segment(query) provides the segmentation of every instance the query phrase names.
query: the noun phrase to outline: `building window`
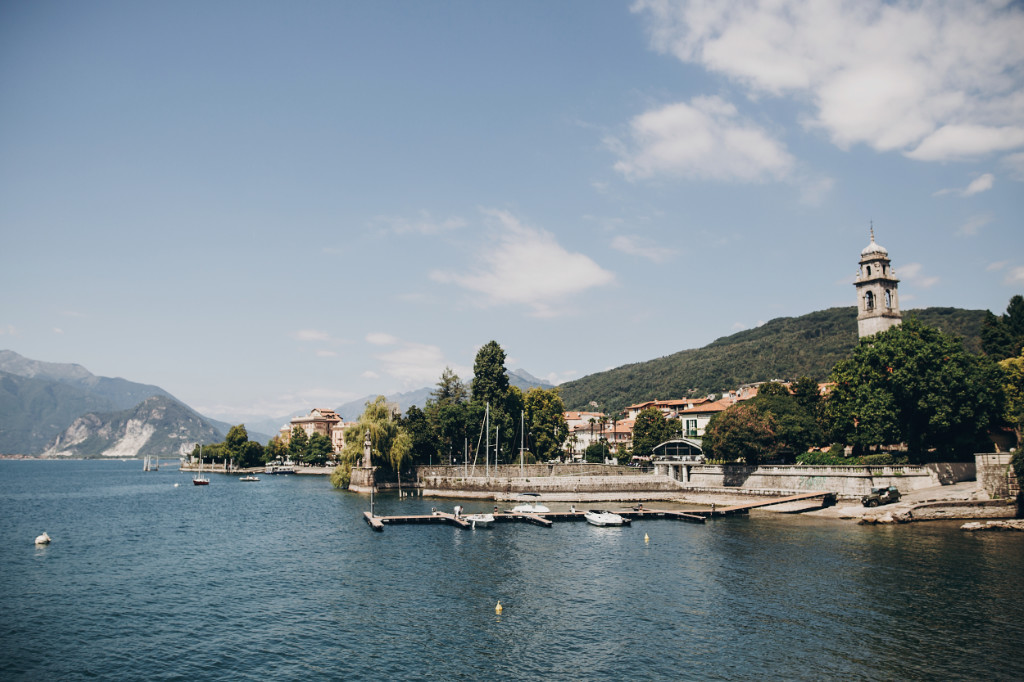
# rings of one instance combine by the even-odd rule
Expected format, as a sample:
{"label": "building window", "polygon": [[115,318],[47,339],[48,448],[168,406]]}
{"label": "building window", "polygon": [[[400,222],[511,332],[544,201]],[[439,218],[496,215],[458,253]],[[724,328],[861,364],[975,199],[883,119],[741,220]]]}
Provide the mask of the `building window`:
{"label": "building window", "polygon": [[865,310],[873,310],[874,306],[874,297],[873,292],[869,291],[865,293]]}
{"label": "building window", "polygon": [[871,275],[871,266],[869,265],[867,266],[866,267],[866,273],[869,278]]}
{"label": "building window", "polygon": [[887,308],[892,308],[892,299],[891,290],[886,289],[885,294],[885,304]]}

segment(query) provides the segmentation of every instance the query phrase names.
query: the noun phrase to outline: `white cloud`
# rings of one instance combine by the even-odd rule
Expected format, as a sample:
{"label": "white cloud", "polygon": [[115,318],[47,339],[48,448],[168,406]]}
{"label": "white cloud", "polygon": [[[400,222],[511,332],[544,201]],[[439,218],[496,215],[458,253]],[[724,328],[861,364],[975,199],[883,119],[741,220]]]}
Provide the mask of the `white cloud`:
{"label": "white cloud", "polygon": [[968,197],[989,190],[993,187],[995,178],[993,174],[989,173],[985,173],[969,183],[967,187],[962,189],[956,188],[947,188],[935,192],[932,196],[941,196],[949,194],[956,194],[962,197]]}
{"label": "white cloud", "polygon": [[17,335],[17,329],[12,325],[8,325],[5,327],[0,327],[0,336],[4,335],[8,335],[13,336]]}
{"label": "white cloud", "polygon": [[1020,181],[1024,181],[1024,152],[1007,155],[1002,159],[1002,163],[1010,172],[1013,179]]}
{"label": "white cloud", "polygon": [[434,235],[462,228],[467,224],[465,220],[459,217],[451,217],[441,220],[436,219],[427,211],[421,210],[416,218],[411,219],[403,217],[389,216],[376,216],[373,220],[382,230],[396,234],[411,234]]}
{"label": "white cloud", "polygon": [[210,404],[193,406],[198,412],[233,423],[237,423],[252,419],[263,419],[269,416],[277,417],[283,415],[295,416],[308,413],[309,409],[315,407],[333,407],[359,398],[357,394],[332,388],[309,387],[281,394],[269,399],[256,399],[240,404]]}
{"label": "white cloud", "polygon": [[53,332],[57,334],[64,334],[64,330],[63,329],[58,327],[53,327]]}
{"label": "white cloud", "polygon": [[[462,376],[466,375],[468,369],[460,367],[456,369],[451,362],[446,361],[443,354],[438,346],[413,342],[399,342],[396,350],[375,356],[380,362],[383,373],[399,381],[404,388],[420,387],[435,384],[446,367],[451,367]],[[471,368],[468,373],[472,373]]]}
{"label": "white cloud", "polygon": [[[919,263],[909,263],[901,266],[898,271],[898,274],[903,280],[911,283],[918,288],[930,288],[940,281],[938,277],[932,276],[928,276],[923,273],[923,266]],[[907,300],[907,297],[901,294],[901,297]]]}
{"label": "white cloud", "polygon": [[380,332],[368,333],[365,338],[365,341],[373,345],[395,345],[399,340],[391,334]]}
{"label": "white cloud", "polygon": [[329,339],[329,335],[325,332],[311,329],[306,329],[302,330],[298,330],[292,333],[293,338],[300,341],[325,341]]}
{"label": "white cloud", "polygon": [[994,262],[988,265],[986,269],[988,272],[998,271],[1006,267],[1009,261],[997,261],[999,262]]}
{"label": "white cloud", "polygon": [[957,234],[964,236],[974,236],[986,225],[992,222],[993,218],[991,214],[985,214],[981,215],[973,216],[957,230]]}
{"label": "white cloud", "polygon": [[474,261],[481,264],[467,274],[449,271],[433,271],[430,276],[434,281],[455,284],[482,296],[483,305],[521,304],[531,308],[535,316],[551,317],[567,306],[567,298],[591,288],[608,284],[614,280],[614,275],[599,266],[586,255],[567,251],[550,232],[524,225],[507,211],[484,210],[493,227],[493,241],[475,255]]}
{"label": "white cloud", "polygon": [[862,142],[879,151],[900,150],[913,158],[928,161],[965,158],[1024,147],[1022,75],[1024,64],[1024,12],[1019,4],[1004,2],[922,2],[866,0],[855,2],[814,2],[810,0],[637,0],[632,8],[647,18],[653,48],[727,77],[753,95],[791,96],[809,107],[805,124],[824,130],[841,149]]}
{"label": "white cloud", "polygon": [[315,352],[318,357],[322,357],[329,358],[337,356],[337,352],[330,350],[322,349]]}
{"label": "white cloud", "polygon": [[1004,284],[1014,286],[1024,285],[1024,266],[1017,266],[1019,267],[1012,268],[1004,280]]}
{"label": "white cloud", "polygon": [[675,250],[657,244],[646,238],[634,235],[619,235],[613,238],[611,247],[626,254],[642,257],[657,263],[664,263],[676,254]]}
{"label": "white cloud", "polygon": [[664,174],[695,178],[750,182],[785,178],[795,162],[783,145],[756,124],[742,119],[733,105],[718,97],[696,97],[688,103],[675,103],[639,115],[631,121],[629,142],[612,139],[607,142],[622,158],[614,167],[628,178],[644,178]]}

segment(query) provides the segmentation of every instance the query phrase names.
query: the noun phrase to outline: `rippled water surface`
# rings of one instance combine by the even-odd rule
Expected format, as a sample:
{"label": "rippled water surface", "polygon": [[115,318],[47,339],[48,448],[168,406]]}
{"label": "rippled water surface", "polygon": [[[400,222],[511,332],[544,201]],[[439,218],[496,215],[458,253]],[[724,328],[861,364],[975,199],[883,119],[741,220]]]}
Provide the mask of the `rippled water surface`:
{"label": "rippled water surface", "polygon": [[[0,679],[549,679],[553,680],[712,679],[1024,679],[1024,533],[964,534],[954,522],[877,528],[787,515],[757,514],[696,525],[667,520],[636,521],[631,528],[596,528],[580,523],[557,523],[549,529],[518,523],[468,531],[446,526],[393,526],[374,534],[361,519],[369,499],[332,489],[324,477],[264,476],[258,484],[212,474],[209,487],[194,487],[188,475],[169,469],[144,473],[140,462],[1,461],[0,471]],[[377,496],[379,514],[419,513],[456,504],[454,500],[400,498]],[[468,513],[491,509],[484,501],[461,501]],[[32,539],[47,530],[53,544],[36,549]]]}

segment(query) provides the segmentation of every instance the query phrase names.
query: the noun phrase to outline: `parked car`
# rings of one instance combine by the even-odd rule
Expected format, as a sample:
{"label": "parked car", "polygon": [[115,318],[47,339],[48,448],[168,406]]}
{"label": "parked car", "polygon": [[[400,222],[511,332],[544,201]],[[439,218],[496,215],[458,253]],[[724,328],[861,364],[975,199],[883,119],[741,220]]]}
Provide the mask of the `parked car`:
{"label": "parked car", "polygon": [[862,504],[866,507],[872,507],[897,502],[901,496],[899,490],[894,486],[873,488],[871,493],[862,497]]}

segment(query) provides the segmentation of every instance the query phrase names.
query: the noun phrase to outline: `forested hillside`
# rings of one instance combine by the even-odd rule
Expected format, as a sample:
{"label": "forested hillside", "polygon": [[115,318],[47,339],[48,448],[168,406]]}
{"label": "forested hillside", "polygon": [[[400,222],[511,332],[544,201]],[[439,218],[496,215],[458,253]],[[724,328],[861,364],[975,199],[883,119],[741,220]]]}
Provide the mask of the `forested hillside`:
{"label": "forested hillside", "polygon": [[[717,393],[748,383],[775,379],[786,380],[807,376],[823,382],[837,362],[850,354],[858,342],[856,308],[852,306],[815,312],[799,317],[774,319],[759,327],[721,338],[702,348],[687,350],[649,361],[627,365],[581,378],[559,386],[567,409],[584,409],[593,400],[602,412],[616,412],[631,404],[654,399],[673,399]],[[980,331],[987,311],[950,308],[927,308],[905,312],[904,317],[914,315],[925,324],[962,338],[968,351],[979,353],[981,348]]]}

